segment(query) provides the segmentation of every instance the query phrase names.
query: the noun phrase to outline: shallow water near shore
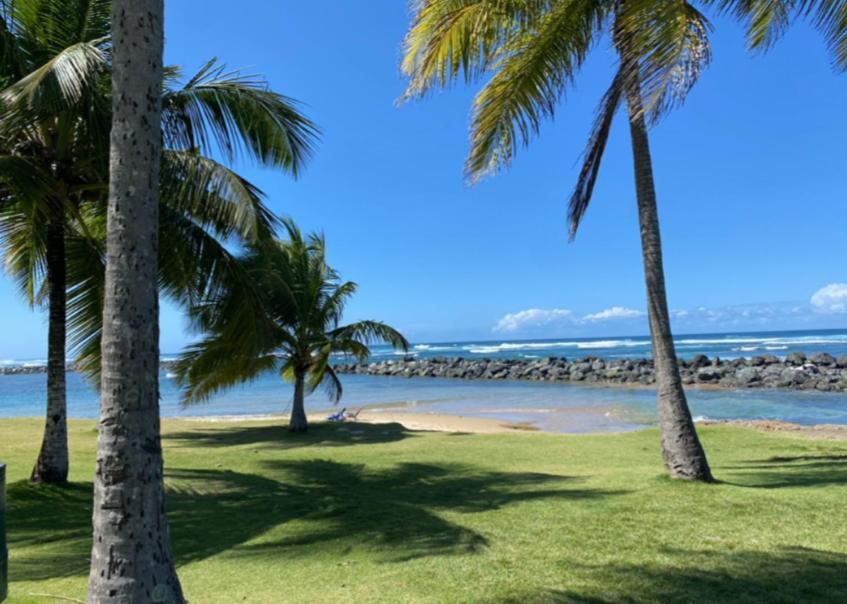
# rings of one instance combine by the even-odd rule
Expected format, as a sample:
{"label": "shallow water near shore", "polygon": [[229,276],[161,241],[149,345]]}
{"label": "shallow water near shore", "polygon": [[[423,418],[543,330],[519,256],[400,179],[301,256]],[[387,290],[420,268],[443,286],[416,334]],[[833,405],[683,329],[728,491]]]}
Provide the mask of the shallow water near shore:
{"label": "shallow water near shore", "polygon": [[[524,423],[545,431],[577,433],[633,430],[653,425],[656,421],[655,389],[591,386],[515,381],[478,381],[430,378],[400,378],[354,375],[343,376],[344,401],[336,408],[320,390],[307,399],[307,409],[317,418],[342,408],[368,407],[371,412],[392,411],[453,414]],[[847,394],[766,390],[710,390],[688,389],[689,402],[695,417],[713,419],[776,419],[807,425],[826,423],[847,425]],[[251,383],[215,397],[207,403],[184,407],[179,403],[179,389],[165,371],[161,375],[161,412],[164,417],[243,416],[287,414],[293,390],[274,374],[268,374]],[[36,417],[42,414],[45,398],[46,378],[43,374],[0,376],[0,417]],[[98,396],[79,374],[68,373],[68,405],[71,418],[97,418]]]}

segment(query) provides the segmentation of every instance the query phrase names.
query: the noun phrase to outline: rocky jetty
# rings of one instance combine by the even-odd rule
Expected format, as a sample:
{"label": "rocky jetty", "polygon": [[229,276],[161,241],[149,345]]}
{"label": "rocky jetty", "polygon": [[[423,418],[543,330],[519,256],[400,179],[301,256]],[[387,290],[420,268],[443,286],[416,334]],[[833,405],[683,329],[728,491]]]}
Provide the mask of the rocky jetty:
{"label": "rocky jetty", "polygon": [[[606,360],[590,356],[574,360],[558,357],[539,359],[473,359],[440,357],[421,359],[409,356],[402,359],[365,364],[337,364],[334,369],[340,373],[404,377],[435,377],[464,379],[521,380],[631,386],[636,385],[650,385],[656,383],[652,359]],[[807,357],[804,353],[794,352],[783,359],[770,355],[724,360],[699,355],[689,360],[679,360],[683,382],[687,385],[712,386],[735,389],[744,388],[775,388],[832,392],[847,392],[847,355],[837,359],[827,353],[820,353]]]}
{"label": "rocky jetty", "polygon": [[[42,374],[47,372],[46,364],[35,364],[25,365],[12,365],[0,366],[0,375],[21,375]],[[175,361],[161,361],[160,368],[164,371],[172,369],[176,363]],[[75,365],[67,365],[66,372],[74,372],[78,370]]]}

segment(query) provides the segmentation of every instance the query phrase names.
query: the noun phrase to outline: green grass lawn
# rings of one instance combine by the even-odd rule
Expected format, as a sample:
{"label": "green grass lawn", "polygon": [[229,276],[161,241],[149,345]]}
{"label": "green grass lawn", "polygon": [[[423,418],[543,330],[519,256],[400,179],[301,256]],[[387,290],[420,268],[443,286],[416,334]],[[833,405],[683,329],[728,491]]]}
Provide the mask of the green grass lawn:
{"label": "green grass lawn", "polygon": [[[720,484],[706,485],[671,481],[662,476],[656,430],[619,435],[569,436],[540,434],[476,435],[410,432],[398,425],[317,425],[306,435],[289,435],[279,422],[214,424],[173,421],[164,423],[169,514],[176,557],[186,595],[193,604],[252,602],[633,602],[637,601],[746,602],[847,601],[847,442],[807,440],[726,426],[701,428],[701,435]],[[59,601],[30,594],[53,594],[84,600],[88,563],[95,431],[94,422],[71,422],[72,484],[66,488],[32,487],[26,481],[40,441],[41,420],[1,420],[0,454],[8,464],[8,536],[10,551],[11,603]]]}

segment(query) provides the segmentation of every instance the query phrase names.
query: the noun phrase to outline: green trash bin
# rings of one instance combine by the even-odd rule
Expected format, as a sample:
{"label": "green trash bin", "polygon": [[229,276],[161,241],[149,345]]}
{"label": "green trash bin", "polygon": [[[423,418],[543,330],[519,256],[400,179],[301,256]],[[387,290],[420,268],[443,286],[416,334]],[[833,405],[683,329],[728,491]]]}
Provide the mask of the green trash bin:
{"label": "green trash bin", "polygon": [[6,543],[5,506],[5,472],[6,468],[4,464],[0,463],[0,602],[6,599],[8,592],[8,555]]}

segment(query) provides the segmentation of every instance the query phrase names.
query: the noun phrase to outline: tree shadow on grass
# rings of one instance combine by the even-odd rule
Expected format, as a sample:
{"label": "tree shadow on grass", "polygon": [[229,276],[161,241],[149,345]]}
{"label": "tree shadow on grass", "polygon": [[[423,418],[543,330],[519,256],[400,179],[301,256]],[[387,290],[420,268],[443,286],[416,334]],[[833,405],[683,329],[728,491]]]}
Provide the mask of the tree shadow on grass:
{"label": "tree shadow on grass", "polygon": [[728,482],[737,486],[768,489],[792,487],[803,487],[847,484],[847,454],[832,453],[834,454],[808,454],[792,456],[776,456],[760,460],[745,461],[727,468],[737,482]]}
{"label": "tree shadow on grass", "polygon": [[621,491],[604,491],[569,487],[579,479],[551,474],[493,472],[457,464],[436,464],[402,463],[387,469],[373,470],[365,466],[317,460],[266,463],[269,469],[284,476],[283,481],[301,485],[306,491],[313,510],[307,519],[317,521],[314,525],[280,539],[239,547],[239,553],[246,555],[296,555],[329,546],[336,550],[362,547],[377,552],[386,561],[401,561],[431,555],[474,553],[489,544],[485,536],[465,526],[448,521],[438,512],[456,512],[469,514],[494,510],[516,503],[544,499],[567,499],[576,500],[615,495]]}
{"label": "tree shadow on grass", "polygon": [[[565,477],[543,474],[485,472],[468,466],[405,464],[374,471],[358,465],[324,461],[299,461],[273,464],[280,481],[263,476],[224,471],[171,469],[167,471],[167,507],[176,561],[180,566],[226,552],[236,555],[290,557],[312,555],[322,547],[337,551],[376,546],[387,561],[408,559],[427,555],[475,552],[486,544],[485,536],[442,517],[437,511],[481,512],[523,501],[560,498],[581,499],[612,494],[600,491],[560,488],[573,480]],[[23,481],[10,485],[8,493],[8,538],[11,555],[11,581],[38,580],[87,574],[90,550],[92,483],[75,483],[63,488],[35,486]],[[296,518],[305,520],[283,538],[250,544],[253,539]]]}
{"label": "tree shadow on grass", "polygon": [[228,447],[247,446],[282,449],[298,448],[312,446],[342,446],[391,443],[415,436],[414,432],[410,431],[398,423],[375,424],[357,423],[338,423],[321,422],[311,424],[307,433],[295,433],[289,432],[286,425],[259,426],[243,425],[221,428],[214,427],[195,429],[183,432],[163,434],[163,440],[170,441],[178,446],[199,447]]}
{"label": "tree shadow on grass", "polygon": [[531,604],[536,603],[559,604],[591,604],[656,602],[671,603],[678,602],[767,603],[824,602],[847,602],[847,554],[796,547],[787,547],[775,552],[738,551],[734,552],[674,550],[668,553],[678,557],[677,563],[664,566],[620,565],[578,566],[580,572],[598,576],[593,582],[597,585],[584,590],[550,590],[491,600],[489,604]]}

